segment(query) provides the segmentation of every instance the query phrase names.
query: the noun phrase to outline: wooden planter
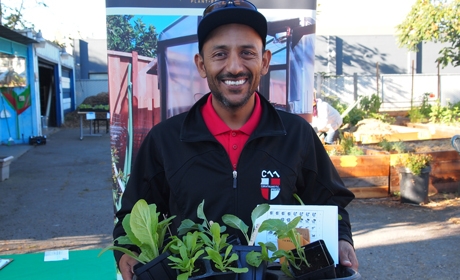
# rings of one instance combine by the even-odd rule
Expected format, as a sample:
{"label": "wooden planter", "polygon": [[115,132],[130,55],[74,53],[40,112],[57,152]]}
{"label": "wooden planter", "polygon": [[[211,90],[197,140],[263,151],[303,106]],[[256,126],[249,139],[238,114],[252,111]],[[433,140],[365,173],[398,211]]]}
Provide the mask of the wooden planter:
{"label": "wooden planter", "polygon": [[[345,155],[343,156],[330,156],[332,162],[337,170],[345,185],[349,189],[354,193],[357,198],[368,198],[387,197],[389,193],[390,158],[389,154],[371,150],[363,149],[366,155],[356,156]],[[336,147],[332,145],[330,146],[325,146],[326,150],[330,150]]]}
{"label": "wooden planter", "polygon": [[[393,193],[400,191],[399,182],[399,173],[397,167],[398,159],[405,154],[391,154],[387,152],[363,147],[365,155],[359,156],[330,156],[332,161],[340,176],[344,182],[346,187],[352,191],[357,198],[372,198],[385,197]],[[429,193],[446,192],[454,192],[460,190],[460,154],[456,151],[443,151],[425,152],[431,155],[433,159],[431,165],[432,169],[430,175]],[[337,147],[332,145],[330,146],[325,146],[325,150],[331,150]]]}

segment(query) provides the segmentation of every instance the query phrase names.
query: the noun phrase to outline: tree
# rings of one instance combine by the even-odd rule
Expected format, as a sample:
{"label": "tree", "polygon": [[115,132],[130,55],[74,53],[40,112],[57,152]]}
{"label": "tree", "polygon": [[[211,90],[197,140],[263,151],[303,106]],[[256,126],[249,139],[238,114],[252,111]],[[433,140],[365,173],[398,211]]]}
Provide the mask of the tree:
{"label": "tree", "polygon": [[136,51],[140,55],[151,57],[156,57],[157,49],[158,35],[154,26],[150,25],[148,26],[140,19],[135,20],[133,24],[129,23],[134,16],[132,15],[112,15],[107,17],[107,25],[108,49],[111,50],[126,52]]}
{"label": "tree", "polygon": [[[21,0],[19,6],[11,7],[1,3],[1,0],[0,1],[0,24],[11,29],[16,30],[20,29],[33,28],[34,26],[33,24],[26,21],[23,16],[23,11],[26,9],[24,4],[24,0]],[[44,7],[48,7],[45,3],[41,1],[35,0],[36,4]]]}
{"label": "tree", "polygon": [[417,44],[424,42],[437,42],[450,44],[450,46],[443,47],[440,51],[439,56],[435,61],[444,67],[450,64],[455,67],[460,65],[460,0],[417,0],[406,18],[401,24],[397,26],[398,42],[401,47],[406,47],[412,51],[418,51]]}

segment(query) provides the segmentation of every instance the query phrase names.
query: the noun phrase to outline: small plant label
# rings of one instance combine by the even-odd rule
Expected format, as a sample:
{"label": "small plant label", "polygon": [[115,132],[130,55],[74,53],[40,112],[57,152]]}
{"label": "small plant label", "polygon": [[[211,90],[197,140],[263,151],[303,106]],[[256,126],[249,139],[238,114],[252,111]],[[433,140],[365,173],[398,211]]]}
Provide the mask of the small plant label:
{"label": "small plant label", "polygon": [[52,261],[56,261],[69,260],[69,251],[67,250],[55,250],[51,251],[45,251],[44,254],[44,261],[47,262]]}
{"label": "small plant label", "polygon": [[[334,260],[335,264],[338,264],[338,213],[337,206],[317,205],[270,205],[270,209],[263,215],[256,220],[256,225],[260,225],[264,220],[271,219],[280,219],[287,224],[297,217],[302,216],[301,220],[296,228],[305,228],[309,230],[310,236],[310,242],[313,242],[322,239],[325,243],[329,252]],[[259,242],[271,242],[277,245],[277,238],[273,232],[265,231],[257,234],[255,245]]]}

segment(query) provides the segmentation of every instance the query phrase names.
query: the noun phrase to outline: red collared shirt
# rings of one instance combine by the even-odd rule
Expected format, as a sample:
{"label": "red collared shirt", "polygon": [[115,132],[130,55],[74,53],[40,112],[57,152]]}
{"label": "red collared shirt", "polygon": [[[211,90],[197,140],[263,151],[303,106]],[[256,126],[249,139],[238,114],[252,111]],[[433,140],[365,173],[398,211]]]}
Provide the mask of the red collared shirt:
{"label": "red collared shirt", "polygon": [[218,115],[212,105],[212,93],[208,98],[206,104],[201,109],[202,116],[206,125],[215,138],[220,142],[227,152],[228,154],[234,169],[236,169],[239,157],[244,146],[248,139],[259,123],[262,112],[259,96],[255,92],[255,104],[253,112],[247,122],[238,130],[231,130]]}

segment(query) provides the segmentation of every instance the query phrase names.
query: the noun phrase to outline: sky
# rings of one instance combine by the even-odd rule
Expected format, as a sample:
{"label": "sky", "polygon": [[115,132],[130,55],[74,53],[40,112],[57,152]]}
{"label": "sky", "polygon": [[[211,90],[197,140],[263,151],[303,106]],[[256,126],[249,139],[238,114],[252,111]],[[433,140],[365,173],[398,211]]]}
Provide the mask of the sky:
{"label": "sky", "polygon": [[[43,37],[50,41],[57,40],[70,36],[74,38],[84,39],[88,38],[101,39],[106,38],[106,23],[105,0],[72,0],[74,1],[65,0],[1,0],[2,5],[17,7],[20,1],[23,1],[24,5],[23,16],[26,21],[35,25],[35,31],[41,30]],[[47,4],[47,8],[36,3],[41,1]]]}
{"label": "sky", "polygon": [[[24,18],[29,22],[34,23],[36,31],[41,30],[43,37],[50,41],[57,40],[62,40],[69,37],[81,39],[106,39],[106,19],[105,0],[0,0],[4,5],[17,7],[19,2],[23,1],[25,9],[23,11]],[[416,0],[388,0],[384,1],[368,0],[316,0],[319,4],[319,13],[317,17],[317,34],[344,35],[351,35],[358,32],[363,35],[393,34],[396,24],[400,24]],[[157,33],[165,27],[156,21]],[[37,5],[41,1],[45,2],[47,7]],[[170,19],[165,19],[165,23],[171,23]]]}

